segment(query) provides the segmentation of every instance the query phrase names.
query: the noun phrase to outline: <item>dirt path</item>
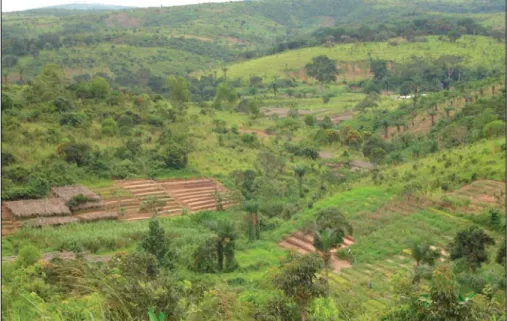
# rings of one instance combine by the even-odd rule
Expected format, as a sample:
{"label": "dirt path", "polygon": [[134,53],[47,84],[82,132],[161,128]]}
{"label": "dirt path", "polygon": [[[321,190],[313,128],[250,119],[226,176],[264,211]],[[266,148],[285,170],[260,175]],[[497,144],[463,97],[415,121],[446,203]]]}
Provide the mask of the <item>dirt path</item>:
{"label": "dirt path", "polygon": [[[77,258],[73,252],[64,251],[62,252],[49,252],[43,254],[41,260],[45,262],[49,262],[54,258],[59,258],[63,260],[73,260]],[[85,259],[90,262],[105,262],[109,261],[112,257],[112,255],[98,255],[92,254],[88,251],[83,253]],[[16,260],[17,256],[6,256],[2,258],[2,262],[12,262]]]}
{"label": "dirt path", "polygon": [[330,153],[321,151],[321,152],[318,153],[320,158],[324,159],[328,159],[333,158],[333,155]]}
{"label": "dirt path", "polygon": [[252,134],[254,133],[259,137],[269,137],[270,135],[265,132],[261,130],[249,129],[240,128],[239,131],[240,133],[244,134],[244,133],[248,134]]}

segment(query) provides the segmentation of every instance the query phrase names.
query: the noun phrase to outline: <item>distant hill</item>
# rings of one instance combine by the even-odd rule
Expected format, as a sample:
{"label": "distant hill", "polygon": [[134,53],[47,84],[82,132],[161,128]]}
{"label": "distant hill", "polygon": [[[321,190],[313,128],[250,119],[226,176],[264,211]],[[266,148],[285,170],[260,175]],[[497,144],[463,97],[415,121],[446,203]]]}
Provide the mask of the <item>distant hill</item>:
{"label": "distant hill", "polygon": [[338,27],[354,28],[369,32],[366,27],[382,23],[389,25],[401,18],[408,19],[433,16],[456,19],[469,18],[482,22],[490,28],[501,26],[506,5],[500,0],[367,0],[255,0],[168,7],[136,8],[98,4],[69,4],[19,12],[6,13],[2,14],[2,66],[12,82],[18,79],[21,70],[26,81],[37,75],[45,64],[54,63],[62,66],[67,77],[77,80],[97,76],[108,78],[118,86],[142,88],[155,87],[170,75],[176,74],[183,75],[204,70],[221,70],[224,65],[269,54],[278,45],[290,42],[294,43],[321,28]]}
{"label": "distant hill", "polygon": [[73,10],[96,11],[122,10],[127,9],[135,8],[136,7],[126,6],[113,5],[103,4],[98,4],[74,3],[72,4],[68,4],[49,6],[44,7],[35,9],[25,10],[28,11],[37,11],[50,9]]}

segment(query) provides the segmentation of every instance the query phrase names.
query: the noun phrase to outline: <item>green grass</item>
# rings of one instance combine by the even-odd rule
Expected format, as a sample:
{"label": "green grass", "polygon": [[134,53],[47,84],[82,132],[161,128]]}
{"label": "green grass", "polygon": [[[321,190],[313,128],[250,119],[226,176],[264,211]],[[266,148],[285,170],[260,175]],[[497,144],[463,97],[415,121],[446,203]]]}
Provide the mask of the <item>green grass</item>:
{"label": "green grass", "polygon": [[504,61],[505,49],[502,43],[497,43],[494,39],[481,36],[464,36],[454,43],[446,40],[442,41],[434,36],[429,36],[427,42],[407,43],[401,43],[396,46],[391,46],[388,42],[372,43],[339,44],[331,48],[319,47],[299,49],[231,65],[228,72],[231,77],[244,77],[244,75],[258,75],[267,80],[276,76],[281,77],[286,77],[286,70],[298,70],[311,61],[312,57],[320,55],[325,55],[340,62],[362,62],[368,60],[368,52],[375,58],[398,62],[403,62],[413,56],[418,56],[433,59],[443,55],[453,55],[464,56],[464,65],[476,67],[480,65],[503,66]]}

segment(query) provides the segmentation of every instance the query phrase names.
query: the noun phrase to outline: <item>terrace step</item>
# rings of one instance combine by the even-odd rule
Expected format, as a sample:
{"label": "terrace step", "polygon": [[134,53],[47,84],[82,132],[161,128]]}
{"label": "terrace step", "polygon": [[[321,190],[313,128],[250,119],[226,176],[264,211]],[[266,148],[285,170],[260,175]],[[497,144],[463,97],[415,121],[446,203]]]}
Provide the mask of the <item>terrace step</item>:
{"label": "terrace step", "polygon": [[182,200],[187,199],[202,197],[213,197],[213,195],[214,191],[200,191],[198,192],[191,192],[184,194],[177,194],[171,193],[173,196],[174,197]]}
{"label": "terrace step", "polygon": [[129,190],[133,193],[137,193],[135,194],[141,193],[153,191],[164,191],[164,189],[162,187],[158,186],[151,186],[149,187],[145,187],[141,188],[131,189]]}
{"label": "terrace step", "polygon": [[192,180],[184,181],[186,180],[176,181],[158,181],[159,184],[161,184],[169,186],[189,186],[201,184],[216,184],[216,181],[209,179],[200,179],[196,180]]}
{"label": "terrace step", "polygon": [[162,195],[166,196],[166,194],[168,198],[170,198],[163,189],[158,191],[150,192],[146,192],[140,193],[134,192],[135,196],[140,197],[155,196],[160,197]]}
{"label": "terrace step", "polygon": [[306,251],[311,252],[316,252],[316,250],[312,244],[300,240],[294,237],[288,237],[284,239],[287,242],[294,245],[306,250]]}
{"label": "terrace step", "polygon": [[291,250],[295,250],[300,253],[303,254],[309,253],[303,249],[299,247],[285,241],[282,241],[278,243],[281,247]]}
{"label": "terrace step", "polygon": [[[199,192],[203,193],[207,192],[211,193],[215,192],[215,187],[200,187],[198,188],[176,189],[166,189],[169,190],[171,194],[176,195],[185,195],[193,193],[199,193]],[[221,190],[217,188],[219,191]]]}
{"label": "terrace step", "polygon": [[197,200],[189,202],[185,202],[186,205],[187,203],[190,207],[194,206],[197,206],[205,204],[211,204],[216,205],[216,201],[213,199],[197,199]]}

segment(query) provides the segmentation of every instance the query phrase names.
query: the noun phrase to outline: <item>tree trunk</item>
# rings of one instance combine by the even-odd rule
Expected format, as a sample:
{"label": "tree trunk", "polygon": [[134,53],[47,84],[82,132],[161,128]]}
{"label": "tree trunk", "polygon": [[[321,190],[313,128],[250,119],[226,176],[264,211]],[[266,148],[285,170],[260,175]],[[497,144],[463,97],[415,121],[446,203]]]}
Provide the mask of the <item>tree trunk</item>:
{"label": "tree trunk", "polygon": [[259,240],[260,238],[260,227],[258,217],[258,213],[255,213],[254,216],[255,237],[256,240]]}
{"label": "tree trunk", "polygon": [[306,321],[306,313],[305,309],[302,309],[301,312],[301,321]]}
{"label": "tree trunk", "polygon": [[301,175],[299,178],[299,186],[300,198],[303,198],[304,194],[303,193],[303,178]]}
{"label": "tree trunk", "polygon": [[431,119],[431,126],[434,126],[434,115],[430,115]]}
{"label": "tree trunk", "polygon": [[217,249],[218,265],[219,271],[222,271],[223,269],[223,247],[220,240],[218,240],[217,243]]}

